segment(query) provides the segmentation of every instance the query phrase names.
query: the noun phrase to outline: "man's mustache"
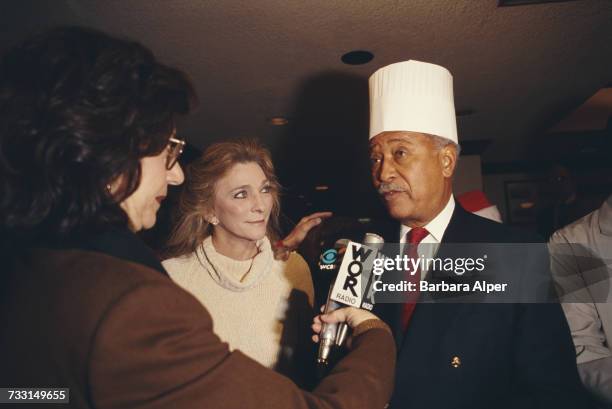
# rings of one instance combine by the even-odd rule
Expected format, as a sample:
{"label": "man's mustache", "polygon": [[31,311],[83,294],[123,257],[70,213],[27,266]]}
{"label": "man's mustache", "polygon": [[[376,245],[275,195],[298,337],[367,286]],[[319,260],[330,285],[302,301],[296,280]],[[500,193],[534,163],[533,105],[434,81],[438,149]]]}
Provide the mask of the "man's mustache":
{"label": "man's mustache", "polygon": [[378,189],[378,194],[382,195],[386,193],[394,191],[395,192],[403,192],[407,190],[403,187],[399,185],[392,183],[382,183]]}

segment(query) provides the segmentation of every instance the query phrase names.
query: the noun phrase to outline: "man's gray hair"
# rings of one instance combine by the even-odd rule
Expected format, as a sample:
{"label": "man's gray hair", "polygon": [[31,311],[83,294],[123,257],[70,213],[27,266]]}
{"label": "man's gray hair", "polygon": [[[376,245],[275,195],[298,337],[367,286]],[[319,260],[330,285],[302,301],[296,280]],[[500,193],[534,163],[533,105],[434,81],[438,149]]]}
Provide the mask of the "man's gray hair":
{"label": "man's gray hair", "polygon": [[429,134],[425,134],[430,137],[434,144],[437,150],[440,150],[448,145],[452,145],[455,147],[457,154],[457,158],[459,157],[461,149],[460,145],[446,138],[441,137],[436,135]]}

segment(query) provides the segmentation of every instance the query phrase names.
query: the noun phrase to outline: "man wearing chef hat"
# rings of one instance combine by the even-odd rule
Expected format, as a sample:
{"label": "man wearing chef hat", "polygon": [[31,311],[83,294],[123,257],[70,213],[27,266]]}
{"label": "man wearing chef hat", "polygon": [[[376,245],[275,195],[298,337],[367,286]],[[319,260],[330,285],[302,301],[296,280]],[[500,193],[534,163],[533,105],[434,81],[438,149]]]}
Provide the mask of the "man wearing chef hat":
{"label": "man wearing chef hat", "polygon": [[[391,404],[391,408],[551,408],[588,407],[577,373],[571,337],[559,304],[482,304],[406,303],[402,304],[378,304],[378,311],[394,329],[398,346],[398,357],[395,392]],[[530,235],[469,213],[456,203],[452,193],[452,180],[459,154],[451,72],[440,66],[412,60],[389,65],[378,70],[369,78],[370,100],[370,157],[373,182],[394,222],[392,228],[383,234],[387,242],[428,243],[438,247],[446,243],[522,243],[540,241]],[[427,271],[420,271],[421,277],[427,279]]]}

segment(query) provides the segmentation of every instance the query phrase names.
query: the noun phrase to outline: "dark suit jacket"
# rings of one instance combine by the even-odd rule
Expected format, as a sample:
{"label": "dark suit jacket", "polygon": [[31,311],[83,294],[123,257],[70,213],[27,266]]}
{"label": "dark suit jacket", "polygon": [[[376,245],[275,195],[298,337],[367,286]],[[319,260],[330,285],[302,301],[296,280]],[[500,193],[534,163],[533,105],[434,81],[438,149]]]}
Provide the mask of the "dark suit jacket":
{"label": "dark suit jacket", "polygon": [[[450,409],[461,408],[583,408],[588,406],[577,374],[574,351],[567,324],[559,304],[522,304],[434,303],[430,304],[417,304],[407,331],[403,334],[398,325],[401,304],[378,304],[375,309],[394,328],[399,350],[395,392],[390,406],[395,409],[406,408]],[[444,243],[505,243],[533,242],[538,239],[520,231],[466,212],[457,204],[437,255],[444,251]],[[398,242],[399,228],[396,222],[393,228],[383,230],[387,242]],[[451,365],[454,357],[458,357],[461,365]]]}
{"label": "dark suit jacket", "polygon": [[[255,408],[382,408],[391,396],[396,348],[385,324],[377,320],[366,321],[358,327],[353,350],[312,393],[302,391],[288,379],[262,366],[238,351],[230,352],[214,333],[211,317],[198,301],[171,281],[161,266],[134,236],[129,233],[109,236],[94,243],[84,241],[73,243],[77,248],[41,248],[26,252],[28,257],[18,259],[9,270],[3,270],[0,290],[0,387],[70,387],[70,408],[234,408],[238,409]],[[20,403],[17,408],[31,407]]]}

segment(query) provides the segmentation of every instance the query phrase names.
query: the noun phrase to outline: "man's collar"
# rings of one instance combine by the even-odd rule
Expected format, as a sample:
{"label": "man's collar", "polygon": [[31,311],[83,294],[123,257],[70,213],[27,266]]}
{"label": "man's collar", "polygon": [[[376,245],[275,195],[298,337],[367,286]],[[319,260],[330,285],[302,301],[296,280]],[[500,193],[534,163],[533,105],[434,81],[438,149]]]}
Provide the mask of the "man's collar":
{"label": "man's collar", "polygon": [[[427,225],[423,226],[426,229],[436,242],[440,243],[449,224],[455,208],[455,201],[453,196],[451,195],[447,203],[441,212],[437,214],[435,218],[430,221]],[[406,225],[401,225],[400,230],[400,241],[405,241],[406,234],[412,229]]]}
{"label": "man's collar", "polygon": [[612,195],[607,198],[607,199],[602,205],[599,210],[598,214],[599,227],[602,234],[612,236]]}

